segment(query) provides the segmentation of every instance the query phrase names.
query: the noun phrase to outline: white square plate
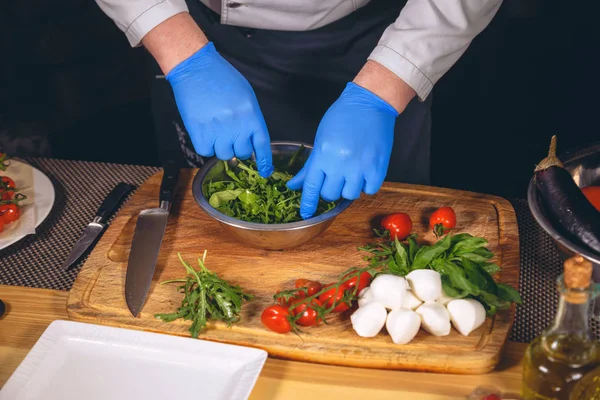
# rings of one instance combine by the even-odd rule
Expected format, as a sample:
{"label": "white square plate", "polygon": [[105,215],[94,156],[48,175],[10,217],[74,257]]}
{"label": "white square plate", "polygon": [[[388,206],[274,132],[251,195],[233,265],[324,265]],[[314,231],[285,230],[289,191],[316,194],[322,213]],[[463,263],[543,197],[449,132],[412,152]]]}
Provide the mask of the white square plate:
{"label": "white square plate", "polygon": [[267,355],[263,350],[168,335],[68,321],[55,321],[46,330],[0,392],[0,400],[74,400],[191,399],[214,400],[235,400],[248,398],[264,365]]}

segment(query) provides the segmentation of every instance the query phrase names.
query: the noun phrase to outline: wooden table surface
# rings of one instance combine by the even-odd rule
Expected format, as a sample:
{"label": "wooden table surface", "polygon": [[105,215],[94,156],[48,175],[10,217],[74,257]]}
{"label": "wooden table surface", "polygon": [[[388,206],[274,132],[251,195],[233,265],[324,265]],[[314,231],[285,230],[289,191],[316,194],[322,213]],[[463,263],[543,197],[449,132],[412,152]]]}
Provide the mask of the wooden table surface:
{"label": "wooden table surface", "polygon": [[[422,373],[328,366],[268,358],[250,398],[252,400],[272,400],[276,399],[295,400],[331,395],[347,400],[356,399],[377,399],[381,400],[410,398],[415,400],[426,399],[465,399],[477,386],[494,387],[504,392],[520,393],[521,371],[520,363],[526,344],[509,342],[506,346],[501,363],[494,372],[483,375],[455,375]],[[67,292],[41,289],[5,286],[0,286],[0,297],[8,306],[7,312],[0,322],[0,387],[4,384],[50,323],[58,319],[67,319],[66,306]]]}

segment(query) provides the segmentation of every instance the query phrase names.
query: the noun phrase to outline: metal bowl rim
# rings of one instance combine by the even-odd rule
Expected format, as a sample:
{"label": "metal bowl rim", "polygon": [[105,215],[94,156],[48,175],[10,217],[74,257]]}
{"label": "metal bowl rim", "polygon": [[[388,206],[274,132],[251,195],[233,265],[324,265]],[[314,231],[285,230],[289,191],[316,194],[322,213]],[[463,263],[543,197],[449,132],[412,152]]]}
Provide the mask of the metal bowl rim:
{"label": "metal bowl rim", "polygon": [[[280,224],[266,224],[244,221],[233,218],[223,214],[210,205],[204,195],[202,189],[202,181],[206,175],[220,160],[213,158],[204,164],[195,175],[192,185],[192,192],[195,199],[200,208],[210,216],[220,222],[236,228],[257,231],[275,231],[279,232],[286,231],[298,230],[314,226],[335,218],[350,206],[354,202],[351,200],[343,199],[335,208],[329,211],[302,221]],[[307,148],[314,148],[307,144],[299,142],[283,141],[273,141],[270,145],[291,146],[299,146],[303,145]]]}
{"label": "metal bowl rim", "polygon": [[[537,196],[537,192],[534,181],[534,177],[532,177],[529,183],[527,193],[527,201],[531,212],[538,224],[557,242],[561,244],[568,249],[578,254],[583,256],[596,264],[600,264],[600,255],[583,246],[564,237],[556,230],[544,215],[538,203]],[[593,153],[592,149],[596,148],[600,145],[600,141],[584,148],[578,149],[572,152],[568,152],[568,157],[562,161],[565,166],[570,162],[589,154]]]}

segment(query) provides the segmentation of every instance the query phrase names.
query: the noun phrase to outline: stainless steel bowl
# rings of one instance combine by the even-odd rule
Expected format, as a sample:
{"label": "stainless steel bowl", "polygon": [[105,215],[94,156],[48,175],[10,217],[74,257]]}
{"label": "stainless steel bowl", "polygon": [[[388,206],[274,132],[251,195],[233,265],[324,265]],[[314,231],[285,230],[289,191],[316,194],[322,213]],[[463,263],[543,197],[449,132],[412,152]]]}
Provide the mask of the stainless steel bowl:
{"label": "stainless steel bowl", "polygon": [[[214,158],[205,163],[195,176],[192,187],[193,194],[200,208],[210,216],[219,222],[227,234],[248,245],[268,250],[279,250],[288,249],[300,246],[315,238],[326,230],[340,213],[347,209],[353,201],[341,200],[334,209],[322,214],[303,221],[281,224],[264,224],[242,221],[225,215],[209,205],[204,188],[205,181],[226,179],[225,169],[222,162]],[[295,142],[272,142],[271,147],[273,155],[273,161],[275,166],[287,164],[290,158],[303,144]],[[313,147],[305,144],[306,148],[296,165],[300,166],[305,163]],[[235,158],[227,162],[232,168],[239,162]]]}
{"label": "stainless steel bowl", "polygon": [[[565,259],[575,254],[578,254],[590,260],[596,267],[600,267],[600,254],[597,253],[577,242],[575,242],[561,234],[551,223],[546,216],[543,204],[532,179],[529,184],[527,193],[529,207],[537,223],[551,236],[563,259]],[[560,155],[559,158],[570,173],[579,187],[583,187],[593,185],[600,185],[600,142],[582,149]],[[594,268],[594,272],[595,280],[598,282],[600,278],[600,268]]]}

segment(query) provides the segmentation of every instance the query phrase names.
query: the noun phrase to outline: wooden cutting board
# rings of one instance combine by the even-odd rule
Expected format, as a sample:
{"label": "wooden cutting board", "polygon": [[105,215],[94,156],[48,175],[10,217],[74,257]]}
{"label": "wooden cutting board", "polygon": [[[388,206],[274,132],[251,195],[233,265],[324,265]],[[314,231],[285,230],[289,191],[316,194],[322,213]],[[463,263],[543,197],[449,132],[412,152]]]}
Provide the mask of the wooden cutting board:
{"label": "wooden cutting board", "polygon": [[151,177],[139,188],[118,214],[86,261],[68,297],[68,314],[71,319],[121,327],[188,336],[189,322],[163,322],[154,318],[154,313],[171,313],[180,305],[182,297],[175,284],[159,285],[161,281],[185,276],[185,271],[177,256],[178,252],[196,267],[195,260],[207,250],[206,266],[221,277],[255,295],[256,299],[242,307],[242,322],[229,328],[221,323],[212,324],[200,335],[202,339],[261,348],[274,357],[337,365],[450,373],[485,373],[497,366],[502,348],[509,334],[515,315],[514,308],[500,313],[493,319],[488,318],[484,325],[467,337],[461,336],[453,328],[449,336],[435,337],[421,330],[414,340],[406,345],[395,345],[384,330],[376,338],[362,338],[356,335],[349,320],[352,310],[333,316],[330,324],[305,329],[306,333],[301,335],[273,333],[263,328],[260,321],[261,311],[273,302],[272,296],[276,291],[293,288],[295,278],[306,278],[328,283],[349,267],[364,265],[363,256],[356,248],[373,241],[372,226],[378,217],[394,212],[406,212],[411,215],[420,241],[435,241],[433,234],[428,232],[427,220],[432,211],[443,205],[453,206],[457,214],[457,231],[484,237],[489,241],[489,249],[497,255],[494,261],[504,269],[495,278],[500,281],[518,287],[519,275],[519,243],[516,216],[510,204],[502,198],[468,192],[431,187],[401,184],[385,184],[377,195],[361,198],[340,215],[326,232],[300,248],[283,251],[265,251],[241,244],[226,236],[218,223],[210,218],[197,206],[191,191],[192,180],[197,170],[182,170],[180,186],[165,233],[151,288],[144,309],[136,319],[130,315],[124,297],[124,284],[129,251],[137,215],[142,209],[156,207],[162,171]]}

